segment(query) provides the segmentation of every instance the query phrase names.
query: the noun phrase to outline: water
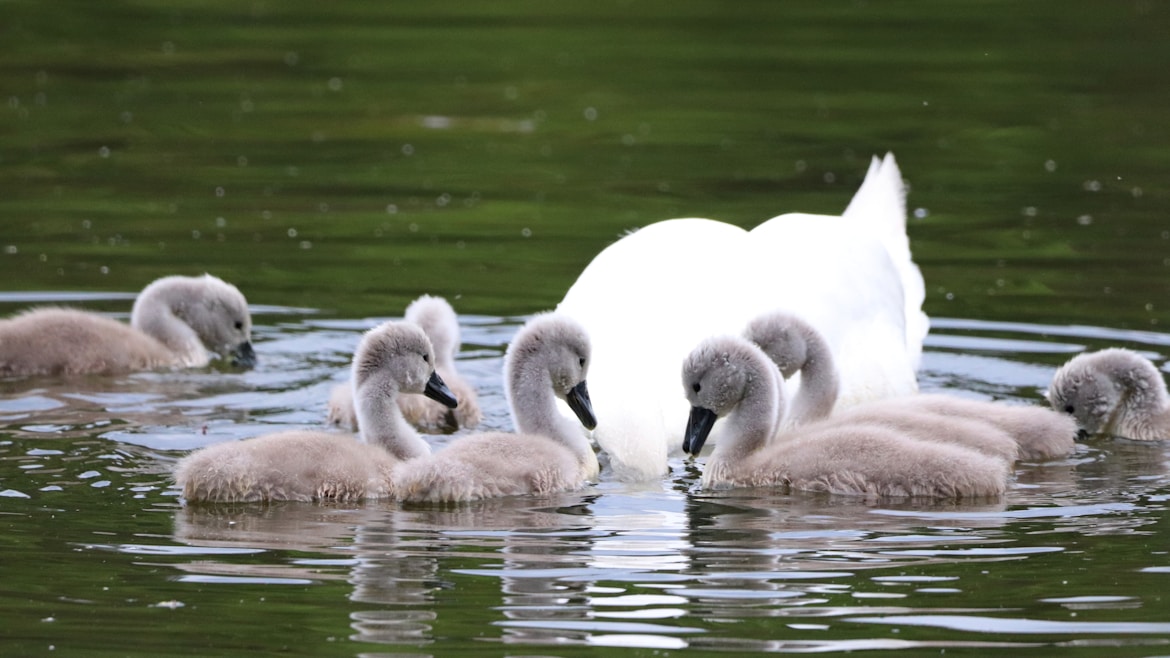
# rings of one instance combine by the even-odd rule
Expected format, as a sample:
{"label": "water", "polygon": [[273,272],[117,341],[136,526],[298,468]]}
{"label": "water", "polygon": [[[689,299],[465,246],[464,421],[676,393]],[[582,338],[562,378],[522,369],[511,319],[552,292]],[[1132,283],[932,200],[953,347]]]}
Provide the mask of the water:
{"label": "water", "polygon": [[[776,652],[875,650],[1067,652],[1102,647],[1143,656],[1170,641],[1163,581],[1170,573],[1164,512],[1170,492],[1167,447],[1102,439],[1083,444],[1072,458],[1057,463],[1021,465],[1008,498],[994,504],[904,503],[869,505],[843,498],[762,491],[699,493],[696,466],[675,460],[668,480],[638,485],[604,481],[581,492],[541,498],[514,498],[449,507],[399,504],[184,507],[171,486],[168,469],[189,449],[278,427],[322,425],[329,388],[346,377],[346,359],[361,332],[377,320],[323,320],[303,309],[260,308],[257,348],[265,357],[254,371],[138,375],[79,383],[43,381],[30,390],[7,381],[0,407],[8,624],[23,631],[4,642],[16,654],[100,648],[112,652],[285,650],[308,655],[448,654],[460,650],[511,653],[520,649],[574,656],[585,647]],[[928,342],[922,372],[923,388],[1035,404],[1052,372],[1035,355],[1067,356],[1098,340],[1162,355],[1169,339],[1161,334],[939,318]],[[499,377],[503,350],[519,320],[469,315],[460,365],[481,392],[489,429],[509,427]]]}
{"label": "water", "polygon": [[840,213],[859,183],[871,154],[893,150],[911,187],[909,235],[926,280],[931,329],[919,378],[924,389],[1037,405],[1055,367],[1082,350],[1120,344],[1165,364],[1170,148],[1163,115],[1170,103],[1166,9],[1153,2],[826,3],[596,2],[569,8],[508,1],[488,6],[321,3],[0,3],[0,315],[37,303],[75,303],[125,320],[133,294],[158,275],[211,271],[239,285],[252,303],[259,367],[103,378],[0,380],[0,546],[4,547],[0,654],[122,655],[553,655],[879,651],[902,654],[1147,656],[1170,653],[1167,446],[1094,439],[1064,463],[1020,465],[1010,494],[997,504],[864,504],[826,496],[698,492],[696,468],[678,459],[664,481],[638,485],[604,481],[579,493],[444,508],[387,504],[184,507],[170,486],[169,468],[191,448],[287,427],[317,427],[360,333],[425,291],[447,296],[464,316],[460,365],[480,391],[489,429],[510,427],[499,378],[503,348],[525,316],[552,307],[588,260],[625,229],[672,216],[709,216],[748,227],[783,211]]}

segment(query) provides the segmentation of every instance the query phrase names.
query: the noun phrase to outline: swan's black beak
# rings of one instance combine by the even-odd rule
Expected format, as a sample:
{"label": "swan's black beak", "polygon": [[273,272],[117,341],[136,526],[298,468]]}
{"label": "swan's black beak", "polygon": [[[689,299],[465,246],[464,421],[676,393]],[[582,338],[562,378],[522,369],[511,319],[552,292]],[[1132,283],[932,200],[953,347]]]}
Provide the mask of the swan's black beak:
{"label": "swan's black beak", "polygon": [[591,430],[595,429],[597,424],[585,380],[583,380],[570,390],[566,396],[566,401],[571,409],[585,428]]}
{"label": "swan's black beak", "polygon": [[256,354],[250,341],[244,341],[235,347],[231,352],[232,364],[235,366],[249,369],[254,367],[257,361]]}
{"label": "swan's black beak", "polygon": [[694,456],[699,454],[717,418],[716,413],[705,408],[695,406],[691,408],[684,436],[683,447],[684,452]]}
{"label": "swan's black beak", "polygon": [[436,372],[432,373],[426,384],[424,391],[425,396],[442,404],[448,408],[453,409],[457,406],[458,402],[451,391]]}

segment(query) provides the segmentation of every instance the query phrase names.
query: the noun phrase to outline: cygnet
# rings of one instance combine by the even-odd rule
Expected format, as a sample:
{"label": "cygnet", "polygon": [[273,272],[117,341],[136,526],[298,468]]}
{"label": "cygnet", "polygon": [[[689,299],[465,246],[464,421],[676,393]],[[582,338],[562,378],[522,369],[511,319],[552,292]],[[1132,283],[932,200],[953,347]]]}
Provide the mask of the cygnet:
{"label": "cygnet", "polygon": [[138,296],[133,306],[129,325],[99,314],[78,309],[55,307],[38,307],[0,321],[0,376],[29,375],[115,374],[162,368],[202,367],[208,364],[212,353],[231,357],[238,366],[252,367],[256,360],[251,340],[251,320],[245,298],[236,287],[210,275],[200,277],[168,276],[152,282]]}
{"label": "cygnet", "polygon": [[175,471],[175,480],[188,502],[318,501],[323,500],[352,501],[390,497],[393,486],[393,470],[398,464],[430,454],[429,447],[403,418],[395,399],[402,395],[422,394],[453,409],[457,402],[434,369],[434,351],[424,332],[413,323],[387,322],[365,333],[353,358],[352,375],[362,440],[336,433],[306,430],[291,430],[239,441],[221,443],[202,448],[180,460]]}

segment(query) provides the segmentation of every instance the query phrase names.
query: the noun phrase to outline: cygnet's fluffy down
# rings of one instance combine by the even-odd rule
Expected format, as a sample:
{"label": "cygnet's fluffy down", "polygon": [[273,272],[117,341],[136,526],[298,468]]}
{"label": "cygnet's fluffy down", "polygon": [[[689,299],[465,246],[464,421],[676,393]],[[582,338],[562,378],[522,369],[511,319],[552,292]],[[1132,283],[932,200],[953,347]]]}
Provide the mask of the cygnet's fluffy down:
{"label": "cygnet's fluffy down", "polygon": [[[600,466],[581,425],[590,430],[596,425],[586,384],[591,350],[588,336],[576,322],[557,314],[542,314],[534,317],[515,335],[505,355],[505,387],[517,433],[492,432],[460,438],[433,455],[404,463],[393,471],[397,499],[412,501],[454,502],[521,494],[543,494],[578,489],[597,477]],[[565,400],[580,424],[559,413],[556,399]]]}
{"label": "cygnet's fluffy down", "polygon": [[[461,343],[458,318],[450,304],[442,297],[423,295],[406,307],[404,319],[421,327],[431,341],[436,355],[435,369],[457,398],[458,405],[454,410],[422,396],[402,396],[397,399],[406,420],[422,432],[431,434],[450,433],[462,429],[474,429],[483,420],[476,391],[456,369],[455,359]],[[341,384],[333,387],[328,404],[328,421],[343,428],[358,430],[351,385]]]}
{"label": "cygnet's fluffy down", "polygon": [[1090,435],[1109,435],[1138,440],[1157,440],[1170,438],[1170,396],[1161,372],[1149,359],[1131,350],[1120,348],[1111,348],[1078,355],[1057,370],[1046,395],[1053,409],[1071,416],[1083,432]]}
{"label": "cygnet's fluffy down", "polygon": [[199,277],[169,276],[154,281],[139,294],[133,307],[129,326],[99,314],[76,309],[53,307],[35,308],[0,321],[0,376],[39,375],[114,374],[161,368],[200,367],[208,364],[212,353],[231,357],[239,366],[250,367],[256,362],[250,338],[251,321],[245,298],[237,288],[211,275]]}
{"label": "cygnet's fluffy down", "polygon": [[[683,444],[684,451],[697,456],[717,418],[728,425],[703,468],[702,487],[717,488],[772,486],[788,489],[876,497],[987,498],[1004,494],[1010,477],[1009,461],[956,443],[921,440],[914,427],[888,426],[874,419],[850,422],[830,420],[813,422],[788,431],[778,432],[784,405],[778,370],[757,346],[739,337],[729,336],[704,340],[683,363],[684,392],[692,407]],[[963,422],[947,429],[954,434],[974,431]],[[996,428],[981,425],[976,434],[997,434]]]}
{"label": "cygnet's fluffy down", "polygon": [[365,333],[354,355],[352,376],[363,442],[335,433],[304,430],[292,430],[240,441],[220,443],[196,451],[179,461],[175,473],[176,482],[189,502],[315,501],[320,500],[355,501],[393,496],[393,469],[400,463],[429,454],[429,447],[403,418],[395,399],[400,395],[422,394],[452,408],[457,403],[433,368],[433,347],[419,327],[407,322],[388,322]]}
{"label": "cygnet's fluffy down", "polygon": [[[878,421],[887,428],[916,432],[922,439],[962,443],[977,437],[977,442],[965,445],[990,455],[1014,461],[1018,459],[1034,461],[1064,458],[1075,452],[1076,427],[1071,419],[1044,407],[975,400],[940,394],[923,394],[888,398],[855,406],[838,413],[834,418],[858,421]],[[813,326],[784,310],[760,315],[748,325],[744,335],[759,347],[779,369],[781,376],[786,379],[800,373],[800,387],[783,422],[785,428],[797,427],[808,422],[828,417],[835,404],[837,395],[836,363],[827,344]],[[1001,432],[977,432],[979,424],[991,424]],[[961,424],[968,424],[968,431],[952,431]]]}
{"label": "cygnet's fluffy down", "polygon": [[290,430],[239,441],[224,442],[207,446],[181,460],[176,468],[175,479],[188,502],[336,501],[347,502],[388,497],[391,471],[400,461],[380,446],[362,443],[351,436],[308,430]]}
{"label": "cygnet's fluffy down", "polygon": [[964,418],[994,425],[1013,439],[1018,449],[1018,459],[1025,461],[1041,461],[1066,458],[1074,453],[1077,433],[1076,423],[1069,417],[1040,406],[976,400],[941,394],[924,394],[901,399],[893,399],[888,402],[895,408],[904,402],[916,409],[953,418]]}

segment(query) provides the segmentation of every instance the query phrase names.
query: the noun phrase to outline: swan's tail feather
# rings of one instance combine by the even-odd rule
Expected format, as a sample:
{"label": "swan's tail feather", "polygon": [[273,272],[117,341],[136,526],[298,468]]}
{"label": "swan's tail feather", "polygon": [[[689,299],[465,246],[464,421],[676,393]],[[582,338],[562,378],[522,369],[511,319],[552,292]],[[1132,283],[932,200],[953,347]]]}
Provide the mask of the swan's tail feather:
{"label": "swan's tail feather", "polygon": [[906,326],[906,345],[916,368],[920,361],[923,341],[929,329],[929,319],[921,309],[925,299],[925,284],[919,268],[913,261],[906,226],[906,189],[898,166],[892,153],[887,153],[883,159],[873,157],[864,181],[842,215],[846,218],[856,220],[859,228],[876,231],[898,269],[903,286]]}
{"label": "swan's tail feather", "polygon": [[843,213],[843,217],[853,219],[863,219],[868,228],[880,230],[884,237],[905,242],[906,234],[906,201],[905,186],[899,169],[892,153],[887,153],[883,160],[873,157],[865,178],[855,195]]}

